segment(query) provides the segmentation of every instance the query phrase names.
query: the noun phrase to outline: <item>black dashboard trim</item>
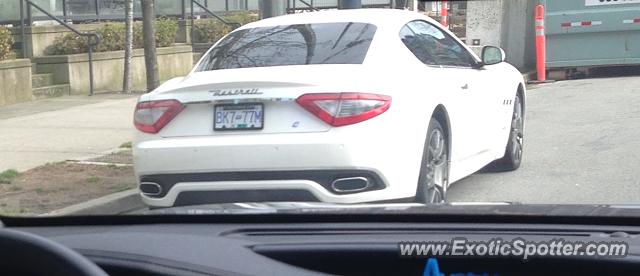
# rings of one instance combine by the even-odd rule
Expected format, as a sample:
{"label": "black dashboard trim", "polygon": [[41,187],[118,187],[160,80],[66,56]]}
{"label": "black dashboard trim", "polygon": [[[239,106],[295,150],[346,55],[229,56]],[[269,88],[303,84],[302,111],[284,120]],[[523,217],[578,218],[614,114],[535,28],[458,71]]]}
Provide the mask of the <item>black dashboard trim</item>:
{"label": "black dashboard trim", "polygon": [[238,273],[210,267],[203,267],[198,265],[150,256],[136,254],[98,250],[82,249],[73,249],[100,266],[116,266],[130,268],[134,268],[145,271],[154,273],[170,275],[185,275],[186,272],[190,275],[243,275]]}
{"label": "black dashboard trim", "polygon": [[[158,220],[167,217],[155,216],[148,217],[145,225],[114,225],[114,221],[105,216],[92,218],[105,220],[104,226],[78,226],[66,225],[47,227],[17,227],[16,230],[25,231],[51,239],[78,251],[106,269],[115,267],[114,275],[128,275],[133,271],[152,274],[189,275],[209,274],[222,275],[241,273],[247,275],[318,275],[323,273],[338,274],[342,271],[354,271],[366,268],[365,272],[379,271],[380,266],[414,268],[422,265],[423,260],[419,258],[396,258],[397,254],[394,244],[405,241],[420,241],[424,240],[445,241],[457,237],[465,237],[471,240],[486,240],[497,237],[505,239],[520,237],[537,242],[557,238],[575,241],[609,242],[614,241],[624,241],[630,244],[630,253],[625,259],[606,261],[607,265],[630,263],[633,269],[640,266],[638,251],[640,227],[613,225],[594,225],[595,219],[590,223],[570,224],[566,221],[560,224],[533,224],[528,222],[526,217],[519,216],[519,220],[508,223],[432,223],[429,216],[408,216],[415,219],[422,218],[418,223],[382,222],[402,219],[402,214],[394,216],[388,214],[380,216],[373,215],[352,217],[343,215],[344,223],[306,223],[295,218],[305,218],[305,215],[260,215],[182,216],[182,221],[171,223],[151,223],[152,218]],[[208,223],[188,223],[194,218],[208,218]],[[264,218],[275,217],[289,220],[281,224]],[[377,217],[377,221],[357,224],[354,220],[372,219]],[[234,222],[212,220],[215,218],[234,218]],[[241,219],[255,218],[254,222],[243,223],[237,222]],[[328,216],[311,214],[314,221]],[[355,262],[350,269],[344,262],[351,260]],[[482,259],[469,259],[476,264]],[[638,219],[629,218],[629,225]],[[323,267],[310,266],[314,262]],[[129,216],[114,219],[137,218]],[[379,265],[371,267],[367,263],[373,263]],[[612,235],[624,232],[628,235]],[[338,256],[332,260],[327,256]]]}
{"label": "black dashboard trim", "polygon": [[468,223],[535,224],[558,224],[613,225],[640,226],[640,220],[635,216],[571,216],[515,215],[507,214],[503,215],[487,214],[448,214],[378,213],[374,212],[366,214],[360,213],[345,212],[341,213],[268,214],[217,214],[211,215],[207,214],[201,215],[116,215],[29,217],[0,217],[0,221],[7,227],[48,226],[114,225],[139,225],[165,223],[169,224],[228,223],[252,223],[263,224],[286,223],[422,223]]}

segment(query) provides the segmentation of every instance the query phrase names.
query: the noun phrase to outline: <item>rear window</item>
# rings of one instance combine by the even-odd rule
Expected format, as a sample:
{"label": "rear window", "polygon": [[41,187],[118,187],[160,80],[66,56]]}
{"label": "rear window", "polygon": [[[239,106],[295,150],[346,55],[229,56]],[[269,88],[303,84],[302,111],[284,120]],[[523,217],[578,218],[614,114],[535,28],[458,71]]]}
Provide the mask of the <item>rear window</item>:
{"label": "rear window", "polygon": [[370,24],[345,22],[343,23],[326,23],[287,25],[246,29],[240,30],[232,33],[223,39],[205,58],[199,67],[198,71],[240,68],[316,64],[361,64],[365,57],[376,30],[375,26]]}

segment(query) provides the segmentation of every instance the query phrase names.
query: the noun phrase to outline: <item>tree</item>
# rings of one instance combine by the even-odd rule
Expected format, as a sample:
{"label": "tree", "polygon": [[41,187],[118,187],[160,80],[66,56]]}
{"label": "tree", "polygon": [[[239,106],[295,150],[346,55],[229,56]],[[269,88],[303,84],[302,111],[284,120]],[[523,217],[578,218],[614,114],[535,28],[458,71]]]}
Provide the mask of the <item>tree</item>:
{"label": "tree", "polygon": [[124,62],[123,93],[131,93],[132,86],[131,73],[131,65],[133,46],[133,0],[125,0],[125,51]]}
{"label": "tree", "polygon": [[159,86],[159,76],[157,61],[155,37],[155,29],[154,25],[155,19],[155,0],[142,0],[143,32],[143,37],[145,60],[147,87],[147,91],[151,91]]}

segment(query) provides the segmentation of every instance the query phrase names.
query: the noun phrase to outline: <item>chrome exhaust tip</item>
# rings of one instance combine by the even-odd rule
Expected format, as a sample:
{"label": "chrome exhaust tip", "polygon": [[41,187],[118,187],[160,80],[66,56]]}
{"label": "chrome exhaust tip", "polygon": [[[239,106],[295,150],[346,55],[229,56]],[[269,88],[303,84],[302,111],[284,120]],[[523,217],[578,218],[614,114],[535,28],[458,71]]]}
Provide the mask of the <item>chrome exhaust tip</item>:
{"label": "chrome exhaust tip", "polygon": [[351,177],[347,178],[339,178],[333,181],[331,185],[332,190],[338,193],[351,193],[360,192],[369,189],[371,186],[369,179],[365,177]]}
{"label": "chrome exhaust tip", "polygon": [[162,192],[162,186],[157,183],[153,182],[141,182],[139,186],[139,188],[142,194],[150,196],[156,196],[161,194]]}

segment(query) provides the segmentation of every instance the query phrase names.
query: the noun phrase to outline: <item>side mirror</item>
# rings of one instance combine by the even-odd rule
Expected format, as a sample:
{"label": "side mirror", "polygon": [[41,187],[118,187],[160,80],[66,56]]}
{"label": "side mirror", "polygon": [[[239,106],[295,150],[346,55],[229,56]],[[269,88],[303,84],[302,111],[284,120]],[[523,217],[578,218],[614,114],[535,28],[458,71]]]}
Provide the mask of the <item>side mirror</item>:
{"label": "side mirror", "polygon": [[504,51],[501,48],[493,46],[485,46],[482,50],[482,61],[484,65],[491,65],[500,63],[505,61],[506,56]]}

